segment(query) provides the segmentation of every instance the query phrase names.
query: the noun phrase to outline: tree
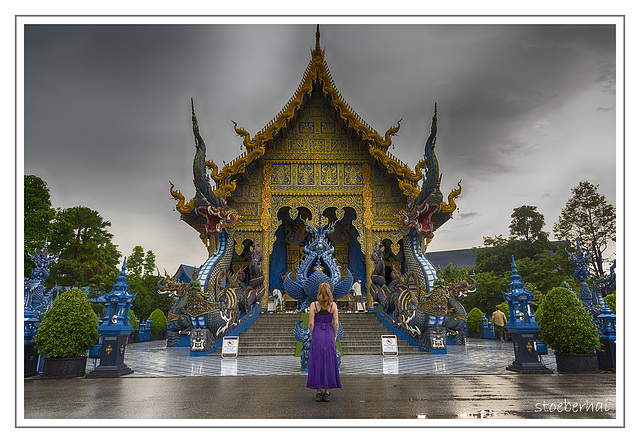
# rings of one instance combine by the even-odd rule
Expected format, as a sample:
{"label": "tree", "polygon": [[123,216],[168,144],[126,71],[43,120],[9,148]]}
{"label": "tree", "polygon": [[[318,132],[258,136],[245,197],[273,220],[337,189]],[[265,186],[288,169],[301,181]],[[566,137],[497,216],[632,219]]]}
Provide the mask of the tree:
{"label": "tree", "polygon": [[[46,182],[37,176],[31,175],[24,175],[24,276],[28,278],[35,266],[28,255],[37,249],[38,251],[43,247],[44,243],[47,238],[51,239],[52,231],[52,222],[55,218],[56,210],[51,206],[50,191]],[[58,251],[50,248],[50,252],[57,253]]]}
{"label": "tree", "polygon": [[142,246],[137,245],[133,249],[131,253],[127,258],[127,276],[130,287],[130,291],[137,294],[132,304],[133,307],[141,318],[147,318],[153,310],[158,309],[162,311],[166,314],[174,302],[172,298],[164,294],[159,294],[157,286],[158,278],[154,273],[156,269],[155,259],[155,255],[152,250],[145,251]]}
{"label": "tree", "polygon": [[597,278],[605,277],[603,266],[604,256],[609,241],[616,242],[616,214],[615,207],[607,202],[607,198],[597,192],[598,186],[582,180],[578,186],[572,189],[572,195],[561,212],[559,219],[554,225],[553,230],[557,237],[569,241],[573,246],[578,240],[583,247],[588,247],[592,254],[592,266]]}
{"label": "tree", "polygon": [[97,211],[81,206],[59,210],[54,225],[52,242],[62,253],[57,263],[53,264],[51,268],[51,278],[62,286],[82,286],[93,285],[97,291],[103,291],[113,284],[118,275],[117,266],[121,255],[111,240],[114,235],[106,230],[112,223],[103,219]]}
{"label": "tree", "polygon": [[138,278],[142,278],[143,273],[144,255],[144,249],[138,245],[133,248],[132,253],[128,256],[127,261],[127,275],[128,279]]}
{"label": "tree", "polygon": [[538,212],[536,206],[524,205],[517,208],[515,208],[512,214],[512,221],[510,225],[510,233],[511,235],[526,241],[546,241],[548,238],[548,234],[542,231],[542,227],[545,225],[544,216]]}

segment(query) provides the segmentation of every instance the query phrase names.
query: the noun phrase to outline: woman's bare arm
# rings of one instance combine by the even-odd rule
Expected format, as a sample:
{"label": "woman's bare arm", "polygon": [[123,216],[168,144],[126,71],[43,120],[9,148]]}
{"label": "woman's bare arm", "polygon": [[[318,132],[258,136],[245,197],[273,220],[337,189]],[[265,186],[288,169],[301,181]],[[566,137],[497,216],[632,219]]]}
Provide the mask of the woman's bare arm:
{"label": "woman's bare arm", "polygon": [[337,342],[337,337],[339,326],[338,313],[338,309],[336,303],[333,303],[333,316],[334,332],[334,336]]}
{"label": "woman's bare arm", "polygon": [[309,314],[309,327],[311,336],[312,336],[314,328],[315,307],[315,305],[313,302],[310,307]]}

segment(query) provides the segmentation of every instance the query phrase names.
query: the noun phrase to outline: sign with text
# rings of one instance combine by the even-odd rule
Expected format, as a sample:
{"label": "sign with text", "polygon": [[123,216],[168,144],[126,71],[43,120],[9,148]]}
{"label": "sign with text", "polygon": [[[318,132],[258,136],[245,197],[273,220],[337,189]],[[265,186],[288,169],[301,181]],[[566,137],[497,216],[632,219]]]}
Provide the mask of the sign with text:
{"label": "sign with text", "polygon": [[221,355],[223,358],[228,357],[237,357],[238,353],[239,336],[226,336],[228,337],[223,337],[222,342],[222,348]]}
{"label": "sign with text", "polygon": [[396,335],[381,335],[382,353],[384,355],[398,355],[397,340]]}

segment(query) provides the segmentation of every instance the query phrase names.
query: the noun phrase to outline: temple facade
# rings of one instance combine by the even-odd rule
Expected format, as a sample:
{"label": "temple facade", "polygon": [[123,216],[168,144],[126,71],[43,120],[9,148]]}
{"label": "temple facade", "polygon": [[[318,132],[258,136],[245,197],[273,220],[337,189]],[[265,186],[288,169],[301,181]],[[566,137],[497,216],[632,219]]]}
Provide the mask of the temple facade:
{"label": "temple facade", "polygon": [[[215,263],[222,263],[234,272],[250,263],[252,252],[259,246],[262,254],[261,269],[267,294],[277,287],[284,293],[283,279],[290,273],[295,274],[310,238],[308,227],[335,224],[329,236],[333,249],[333,256],[344,278],[348,268],[355,278],[361,277],[369,310],[375,302],[369,289],[375,272],[374,249],[383,255],[385,282],[391,282],[393,269],[408,275],[417,266],[422,274],[413,276],[418,297],[423,302],[433,288],[436,272],[423,254],[435,230],[450,218],[461,188],[452,191],[446,203],[440,190],[440,176],[434,152],[437,117],[434,111],[431,131],[425,147],[425,158],[412,168],[390,154],[391,138],[400,130],[400,120],[381,135],[353,110],[339,92],[333,80],[320,45],[320,31],[318,26],[310,61],[293,96],[262,130],[253,136],[234,122],[234,130],[243,140],[247,151],[220,169],[214,161],[207,159],[194,108],[192,112],[196,151],[194,162],[194,180],[196,195],[189,201],[171,185],[171,191],[182,219],[196,230],[209,252],[209,260],[200,267],[202,291],[212,291],[220,281],[211,278]],[[227,235],[221,236],[220,226],[225,223]],[[214,207],[227,208],[222,212],[215,213]],[[266,306],[266,296],[261,302]]]}

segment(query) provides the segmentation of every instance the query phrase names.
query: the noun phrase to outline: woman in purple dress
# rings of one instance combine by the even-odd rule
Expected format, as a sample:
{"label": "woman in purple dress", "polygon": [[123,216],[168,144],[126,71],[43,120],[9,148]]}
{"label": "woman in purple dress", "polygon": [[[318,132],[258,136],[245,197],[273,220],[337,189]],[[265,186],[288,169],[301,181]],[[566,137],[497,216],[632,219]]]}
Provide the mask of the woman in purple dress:
{"label": "woman in purple dress", "polygon": [[330,388],[341,388],[336,350],[336,339],[339,326],[337,305],[333,303],[331,289],[326,281],[319,285],[317,301],[311,304],[309,314],[309,326],[312,337],[309,356],[307,388],[316,389],[316,401],[330,401]]}

